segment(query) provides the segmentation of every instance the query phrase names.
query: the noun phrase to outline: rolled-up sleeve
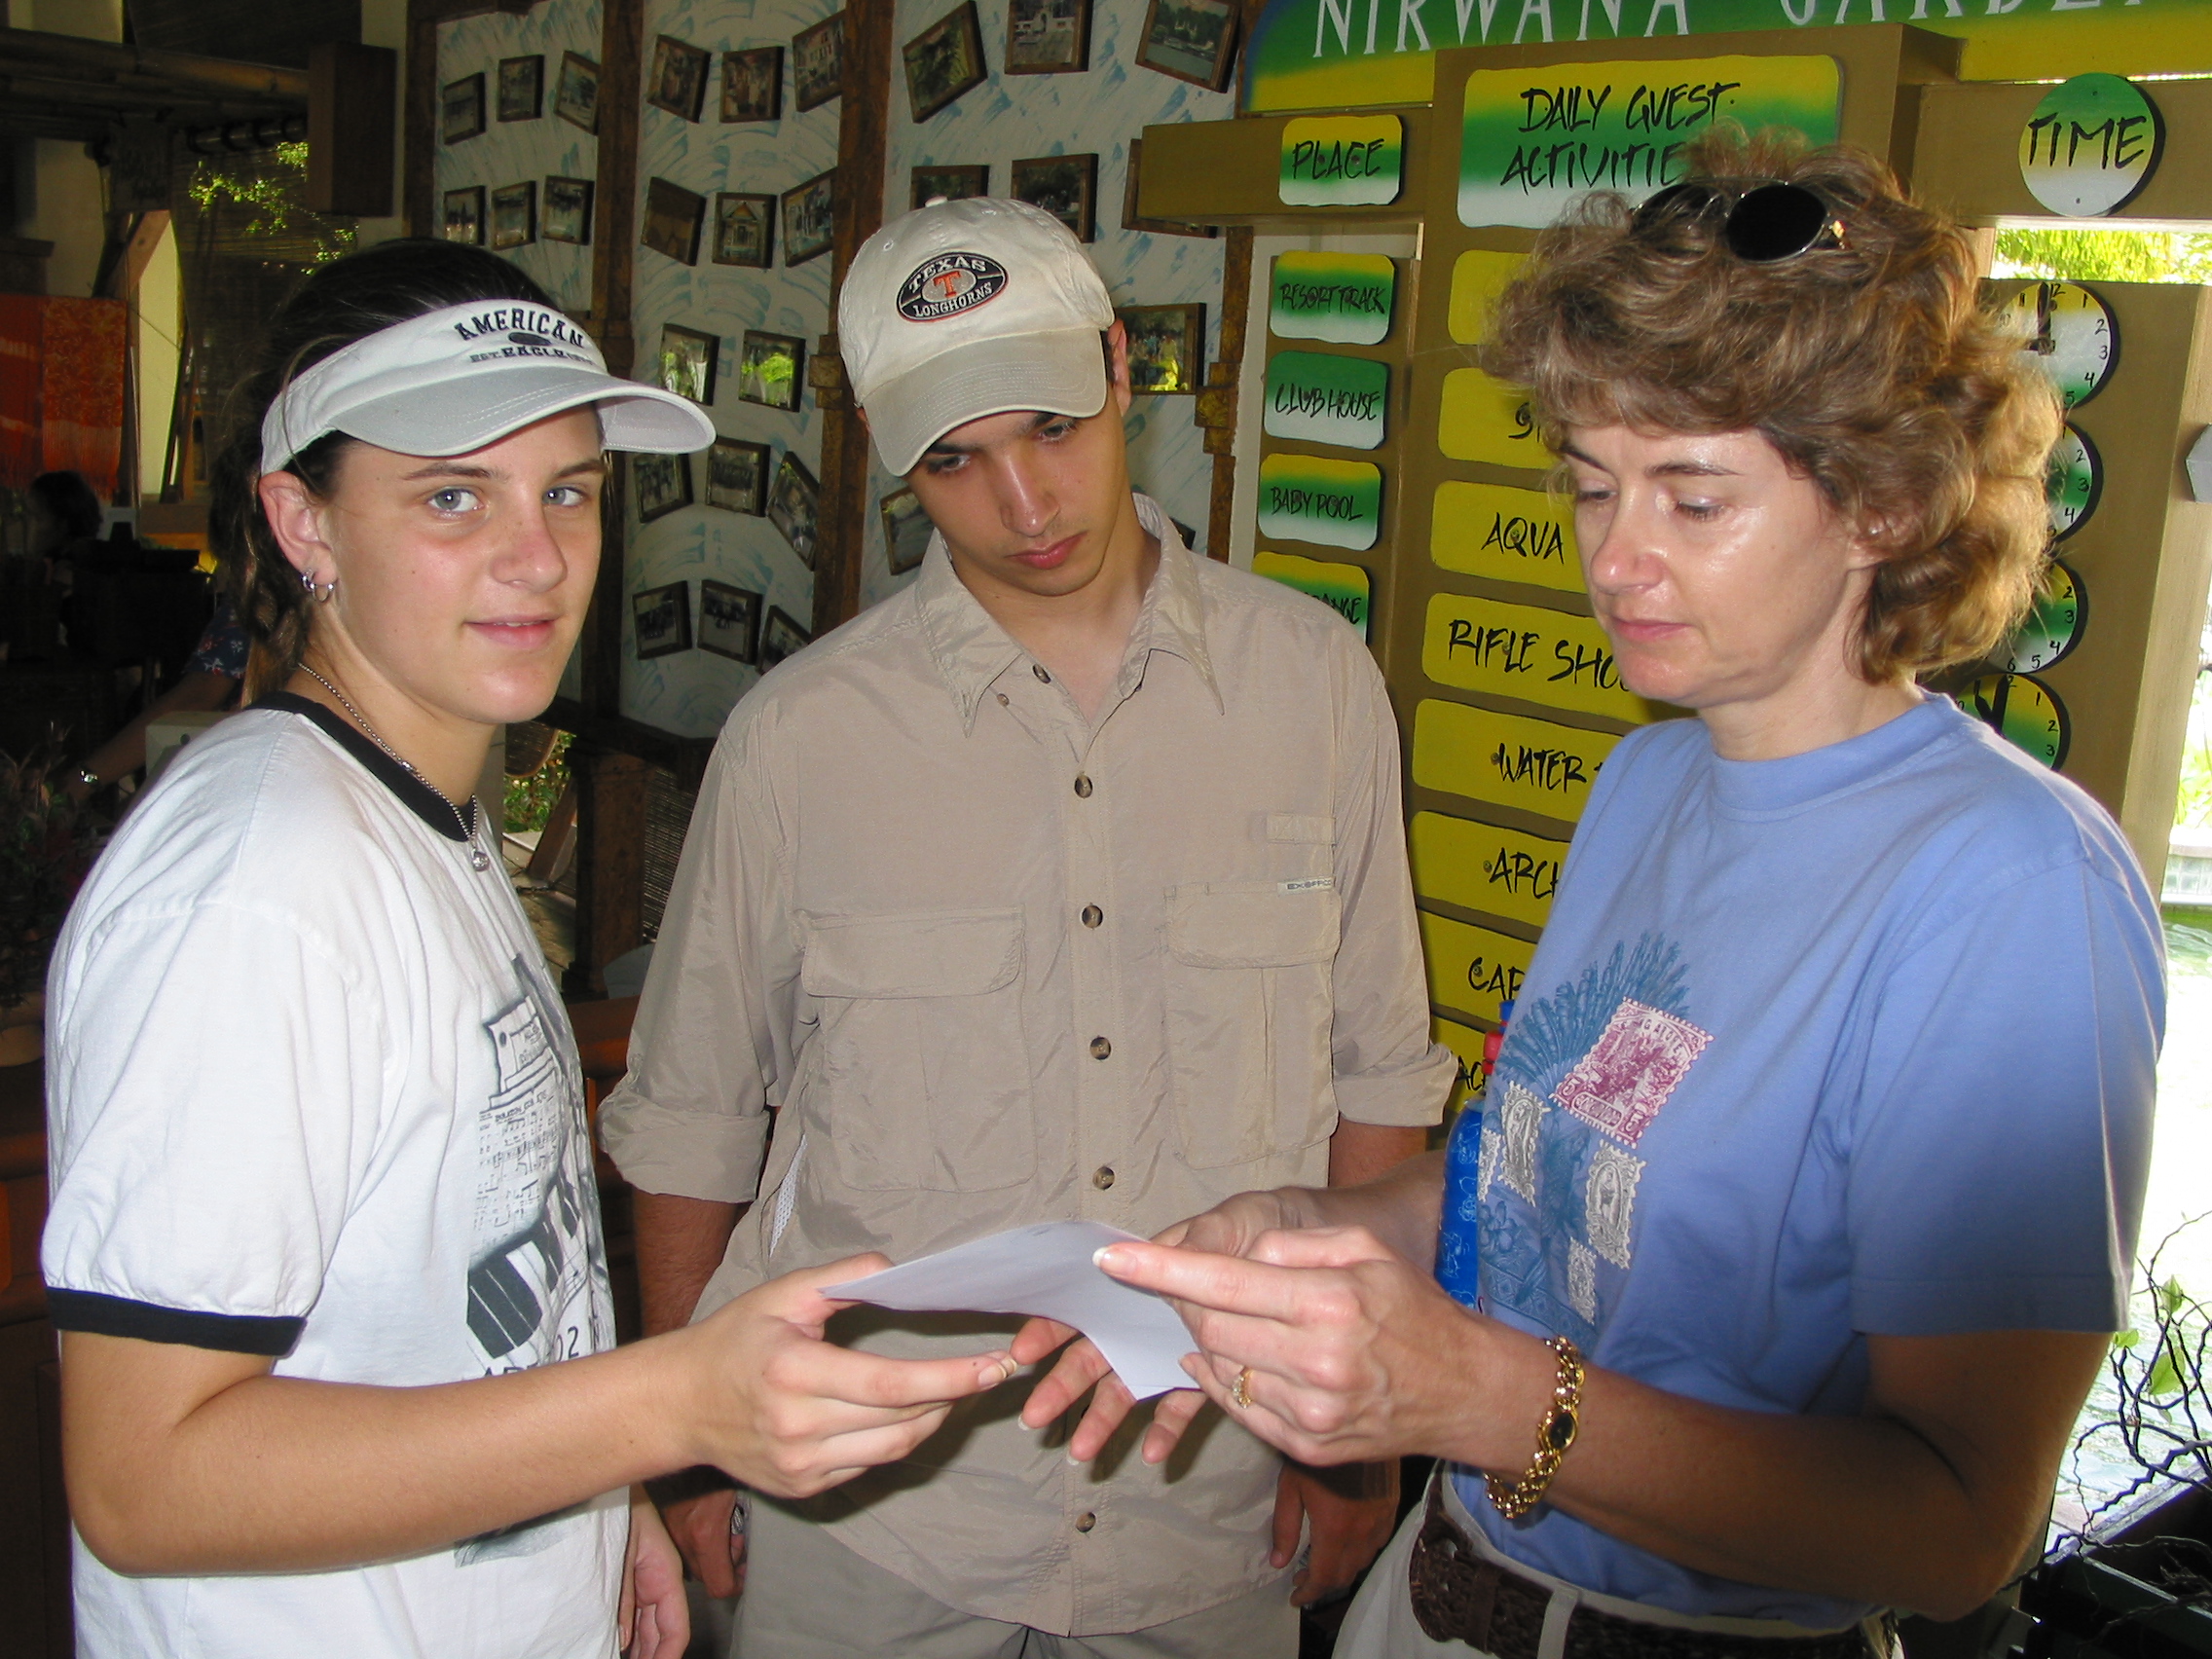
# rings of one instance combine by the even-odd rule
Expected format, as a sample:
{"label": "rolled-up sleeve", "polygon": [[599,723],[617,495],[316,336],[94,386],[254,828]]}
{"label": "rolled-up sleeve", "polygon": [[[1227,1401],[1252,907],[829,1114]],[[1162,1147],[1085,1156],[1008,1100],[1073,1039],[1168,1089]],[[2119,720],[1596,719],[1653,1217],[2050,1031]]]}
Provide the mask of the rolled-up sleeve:
{"label": "rolled-up sleeve", "polygon": [[1366,651],[1354,645],[1346,653],[1338,754],[1345,758],[1338,787],[1335,877],[1341,898],[1342,933],[1333,974],[1332,1065],[1339,1115],[1355,1123],[1388,1125],[1427,1125],[1439,1122],[1458,1067],[1449,1050],[1430,1040],[1423,961],[1412,895],[1401,806],[1397,731],[1379,672]]}
{"label": "rolled-up sleeve", "polygon": [[756,1197],[775,1104],[790,1079],[793,1004],[798,993],[799,955],[790,920],[789,868],[758,719],[742,711],[721,739],[708,767],[672,887],[632,1035],[628,1074],[605,1104],[599,1119],[600,1142],[629,1184],[650,1193],[725,1202],[747,1202]]}

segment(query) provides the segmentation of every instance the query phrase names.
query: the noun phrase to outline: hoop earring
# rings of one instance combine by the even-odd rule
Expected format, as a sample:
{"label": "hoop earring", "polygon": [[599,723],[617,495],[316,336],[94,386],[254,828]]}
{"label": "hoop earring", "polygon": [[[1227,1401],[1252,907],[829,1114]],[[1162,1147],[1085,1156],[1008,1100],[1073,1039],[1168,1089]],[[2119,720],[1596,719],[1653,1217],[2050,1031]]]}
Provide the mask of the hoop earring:
{"label": "hoop earring", "polygon": [[309,596],[314,603],[325,604],[332,599],[339,583],[334,576],[328,583],[318,585],[313,571],[303,570],[300,573],[302,585]]}

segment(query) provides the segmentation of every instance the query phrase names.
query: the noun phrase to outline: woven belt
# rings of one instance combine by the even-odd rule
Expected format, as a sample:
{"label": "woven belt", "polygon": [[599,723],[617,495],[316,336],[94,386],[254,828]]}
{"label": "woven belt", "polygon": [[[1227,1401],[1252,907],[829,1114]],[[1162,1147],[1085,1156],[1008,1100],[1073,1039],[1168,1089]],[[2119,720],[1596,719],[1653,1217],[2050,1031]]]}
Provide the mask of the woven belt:
{"label": "woven belt", "polygon": [[[1442,1505],[1442,1471],[1430,1485],[1426,1513],[1408,1563],[1412,1608],[1423,1632],[1434,1641],[1460,1641],[1498,1659],[1535,1659],[1553,1591],[1485,1559]],[[1859,1628],[1819,1636],[1770,1638],[1688,1630],[1641,1622],[1578,1604],[1569,1615],[1563,1659],[1869,1659],[1869,1645]]]}

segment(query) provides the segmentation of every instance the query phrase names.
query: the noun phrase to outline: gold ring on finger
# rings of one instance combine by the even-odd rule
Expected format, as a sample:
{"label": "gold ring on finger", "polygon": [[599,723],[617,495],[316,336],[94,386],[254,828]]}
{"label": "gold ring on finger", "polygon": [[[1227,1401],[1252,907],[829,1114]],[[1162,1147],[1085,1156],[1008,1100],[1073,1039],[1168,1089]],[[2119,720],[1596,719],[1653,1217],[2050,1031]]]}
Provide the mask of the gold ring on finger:
{"label": "gold ring on finger", "polygon": [[1253,1376],[1253,1369],[1248,1365],[1241,1368],[1235,1379],[1231,1392],[1235,1402],[1239,1408],[1249,1409],[1254,1403],[1250,1388]]}

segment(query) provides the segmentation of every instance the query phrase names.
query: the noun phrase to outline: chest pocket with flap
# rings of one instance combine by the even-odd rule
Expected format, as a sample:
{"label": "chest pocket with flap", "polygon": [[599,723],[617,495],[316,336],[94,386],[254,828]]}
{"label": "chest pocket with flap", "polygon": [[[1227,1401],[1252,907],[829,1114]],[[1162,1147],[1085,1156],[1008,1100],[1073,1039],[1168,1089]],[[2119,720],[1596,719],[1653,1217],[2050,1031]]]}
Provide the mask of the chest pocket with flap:
{"label": "chest pocket with flap", "polygon": [[822,1126],[841,1181],[851,1188],[880,1190],[983,1191],[1028,1180],[1037,1165],[1030,1069],[1021,1024],[1023,927],[1019,908],[804,915],[801,987],[821,1002],[820,1059],[807,1110]]}
{"label": "chest pocket with flap", "polygon": [[1309,1146],[1332,1132],[1336,1119],[1331,1053],[1331,973],[1340,939],[1340,903],[1333,887],[1303,886],[1287,893],[1278,881],[1243,881],[1177,887],[1167,895],[1166,1027],[1176,1119],[1187,1161],[1196,1168],[1248,1162]]}

